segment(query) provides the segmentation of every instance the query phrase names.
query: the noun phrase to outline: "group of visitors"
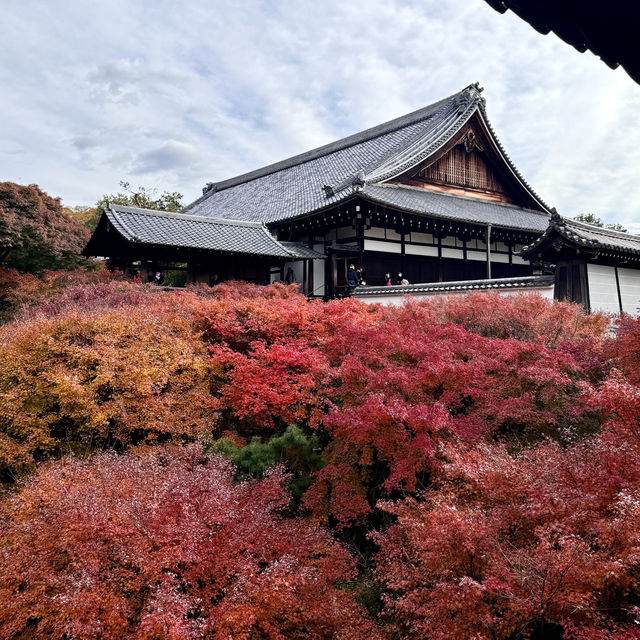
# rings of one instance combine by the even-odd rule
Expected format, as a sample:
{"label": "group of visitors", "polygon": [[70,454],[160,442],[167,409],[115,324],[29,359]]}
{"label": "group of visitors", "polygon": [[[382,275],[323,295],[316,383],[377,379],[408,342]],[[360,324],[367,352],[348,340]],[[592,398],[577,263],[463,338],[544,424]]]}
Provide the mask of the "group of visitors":
{"label": "group of visitors", "polygon": [[[350,289],[352,290],[359,286],[366,285],[364,274],[362,267],[357,268],[352,264],[350,264],[347,274],[347,283]],[[384,282],[385,286],[409,285],[409,281],[403,276],[402,272],[398,272],[396,277],[392,279],[390,272],[384,274]]]}
{"label": "group of visitors", "polygon": [[[159,286],[164,285],[164,274],[159,271],[155,272],[155,275],[152,271],[148,273],[146,282],[155,284]],[[138,283],[142,283],[142,277],[140,271],[136,269],[131,276],[133,282]]]}
{"label": "group of visitors", "polygon": [[[160,271],[150,272],[146,282],[154,284],[158,286],[163,286],[165,283],[165,275]],[[209,278],[209,286],[214,287],[222,281],[217,273],[212,273]],[[134,282],[142,282],[140,271],[136,270],[133,274],[132,278]]]}
{"label": "group of visitors", "polygon": [[[362,267],[356,268],[354,264],[350,264],[347,273],[347,283],[351,291],[359,286],[367,285],[364,278],[364,271]],[[397,275],[393,280],[390,273],[384,273],[384,282],[385,286],[409,285],[409,282],[400,271]],[[149,275],[149,281],[159,286],[164,285],[165,280],[163,272],[156,271],[154,275]],[[292,267],[288,267],[287,271],[284,277],[285,284],[292,284],[296,283],[296,278]],[[213,287],[221,282],[219,275],[215,273],[209,277],[209,285]],[[137,270],[134,275],[134,281],[140,281],[140,274]]]}
{"label": "group of visitors", "polygon": [[364,278],[364,272],[362,267],[355,268],[354,264],[350,264],[347,273],[347,284],[351,290],[355,289],[357,286],[361,286],[366,285]]}
{"label": "group of visitors", "polygon": [[385,286],[391,286],[408,285],[409,281],[405,278],[401,272],[398,273],[394,281],[392,282],[391,274],[387,272],[384,276]]}

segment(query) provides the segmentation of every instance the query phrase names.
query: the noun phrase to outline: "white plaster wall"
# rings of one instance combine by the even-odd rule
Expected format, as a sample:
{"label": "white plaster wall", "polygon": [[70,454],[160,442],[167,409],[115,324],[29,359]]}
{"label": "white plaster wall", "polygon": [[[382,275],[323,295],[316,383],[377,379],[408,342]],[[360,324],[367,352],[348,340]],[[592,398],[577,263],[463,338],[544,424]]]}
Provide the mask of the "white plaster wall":
{"label": "white plaster wall", "polygon": [[640,270],[625,268],[618,268],[618,273],[622,303],[622,310],[626,313],[633,315],[638,315],[640,304]]}
{"label": "white plaster wall", "polygon": [[486,261],[486,252],[471,250],[467,250],[467,259],[469,260]]}
{"label": "white plaster wall", "polygon": [[284,275],[285,277],[289,267],[292,267],[295,277],[295,282],[299,284],[303,284],[303,261],[297,261],[295,262],[289,262],[285,263],[284,268]]}
{"label": "white plaster wall", "polygon": [[438,247],[434,246],[416,245],[405,244],[405,254],[416,255],[431,256],[438,257]]}
{"label": "white plaster wall", "polygon": [[385,229],[381,227],[372,227],[369,229],[365,229],[364,233],[365,237],[380,238],[385,239]]}
{"label": "white plaster wall", "polygon": [[378,241],[365,239],[364,242],[364,251],[374,251],[383,252],[394,253],[401,254],[401,246],[399,243]]}
{"label": "white plaster wall", "polygon": [[456,258],[463,259],[464,255],[463,250],[459,249],[455,249],[444,247],[441,248],[441,254],[443,258]]}
{"label": "white plaster wall", "polygon": [[[620,313],[617,291],[617,286],[614,267],[587,263],[587,270],[590,307],[592,312],[601,311],[607,313]],[[570,269],[567,277],[571,277]]]}
{"label": "white plaster wall", "polygon": [[[319,259],[313,261],[313,291],[309,293],[312,295],[324,295],[325,291],[325,260]],[[324,253],[324,244],[317,244],[312,248],[319,253]]]}
{"label": "white plaster wall", "polygon": [[410,235],[411,242],[419,243],[434,244],[434,238],[432,234],[412,231]]}
{"label": "white plaster wall", "polygon": [[388,295],[383,294],[374,296],[358,296],[356,288],[354,296],[357,299],[369,304],[379,303],[385,305],[398,305],[408,298],[419,300],[430,298],[437,296],[457,296],[480,292],[495,292],[505,296],[510,296],[524,293],[529,294],[537,294],[550,300],[554,299],[554,288],[552,284],[551,286],[539,287],[504,289],[477,290],[475,291],[463,290],[456,292],[449,291],[431,292],[409,293],[403,294],[391,293]]}
{"label": "white plaster wall", "polygon": [[460,246],[462,241],[458,240],[456,236],[446,236],[441,239],[441,246],[445,246],[453,247]]}

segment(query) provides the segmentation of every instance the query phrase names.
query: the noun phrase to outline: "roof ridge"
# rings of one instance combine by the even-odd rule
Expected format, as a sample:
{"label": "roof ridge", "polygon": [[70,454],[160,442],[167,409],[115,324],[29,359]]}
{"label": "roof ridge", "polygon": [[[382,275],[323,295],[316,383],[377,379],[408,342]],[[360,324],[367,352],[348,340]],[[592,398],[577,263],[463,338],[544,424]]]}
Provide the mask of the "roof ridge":
{"label": "roof ridge", "polygon": [[465,280],[421,283],[415,283],[407,285],[396,285],[392,286],[376,285],[359,287],[355,292],[355,297],[381,294],[396,295],[413,292],[417,293],[444,290],[493,289],[516,287],[521,287],[552,284],[554,280],[554,275],[536,275],[505,278],[498,278],[475,280]]}
{"label": "roof ridge", "polygon": [[[466,88],[458,94],[452,106],[454,107],[444,120],[436,121],[435,127],[429,131],[420,131],[414,137],[411,143],[398,146],[387,154],[378,164],[378,166],[365,179],[378,183],[401,174],[424,161],[455,135],[471,118],[479,103],[485,101],[481,95],[482,89],[477,83]],[[448,104],[445,104],[435,115],[440,115],[444,113]],[[426,144],[426,148],[420,147]]]}
{"label": "roof ridge", "polygon": [[229,218],[214,218],[206,216],[200,216],[178,212],[172,212],[135,207],[131,207],[126,205],[109,205],[109,209],[115,213],[122,211],[126,213],[137,213],[142,215],[146,215],[176,219],[189,220],[199,222],[204,222],[210,224],[220,224],[233,226],[254,227],[252,228],[266,227],[263,222],[247,221]]}
{"label": "roof ridge", "polygon": [[449,103],[476,85],[472,84],[456,93],[409,113],[321,146],[260,168],[216,183],[209,183],[203,190],[203,195],[185,208],[186,211],[204,200],[213,193],[307,162],[386,134],[434,117]]}
{"label": "roof ridge", "polygon": [[507,164],[511,169],[516,177],[524,187],[543,208],[549,213],[552,209],[537,193],[530,185],[522,175],[513,162],[503,146],[494,129],[488,117],[486,107],[486,103],[482,102],[479,106],[480,113],[488,129],[500,152],[504,158]]}
{"label": "roof ridge", "polygon": [[636,238],[640,239],[640,236],[627,232],[623,232],[594,224],[576,220],[570,218],[563,217],[555,224],[564,224],[568,223],[579,228],[583,228],[588,231],[594,233],[598,233],[606,236],[610,236],[620,238]]}

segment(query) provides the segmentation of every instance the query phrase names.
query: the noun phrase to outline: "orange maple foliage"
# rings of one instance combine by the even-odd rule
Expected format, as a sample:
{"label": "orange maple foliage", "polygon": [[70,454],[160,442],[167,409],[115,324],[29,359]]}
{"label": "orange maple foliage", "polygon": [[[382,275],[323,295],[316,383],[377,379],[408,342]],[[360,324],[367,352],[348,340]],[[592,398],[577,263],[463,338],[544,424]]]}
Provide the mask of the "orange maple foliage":
{"label": "orange maple foliage", "polygon": [[175,314],[153,312],[147,306],[129,307],[81,314],[75,309],[50,318],[40,317],[6,326],[0,333],[0,474],[12,474],[40,460],[69,451],[88,452],[97,447],[112,446],[119,448],[142,442],[189,441],[212,430],[212,410],[208,408],[209,388],[206,350],[188,318]]}

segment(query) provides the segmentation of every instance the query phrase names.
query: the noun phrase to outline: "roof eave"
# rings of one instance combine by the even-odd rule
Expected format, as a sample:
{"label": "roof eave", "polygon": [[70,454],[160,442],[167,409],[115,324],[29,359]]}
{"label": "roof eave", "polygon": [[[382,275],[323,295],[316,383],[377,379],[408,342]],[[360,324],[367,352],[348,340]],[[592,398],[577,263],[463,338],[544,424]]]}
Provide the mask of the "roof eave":
{"label": "roof eave", "polygon": [[[365,192],[360,194],[363,199],[373,204],[382,205],[391,210],[408,213],[413,215],[417,215],[444,220],[452,220],[451,216],[435,213],[422,211],[410,208],[404,208],[392,205]],[[513,226],[497,224],[492,224],[493,227],[540,234],[540,230],[518,226]],[[466,224],[474,225],[480,227],[487,226],[487,223],[481,223],[476,220],[461,218],[455,218],[455,222],[460,222]]]}
{"label": "roof eave", "polygon": [[482,124],[489,139],[493,142],[495,151],[503,161],[504,165],[509,171],[511,176],[537,205],[546,213],[551,214],[551,207],[545,203],[531,187],[516,167],[502,145],[493,128],[488,118],[484,104],[480,104],[477,112]]}

